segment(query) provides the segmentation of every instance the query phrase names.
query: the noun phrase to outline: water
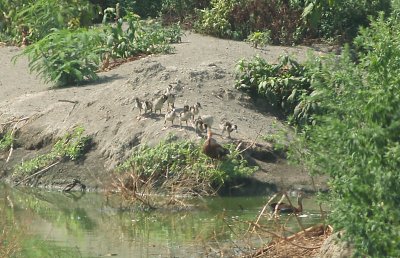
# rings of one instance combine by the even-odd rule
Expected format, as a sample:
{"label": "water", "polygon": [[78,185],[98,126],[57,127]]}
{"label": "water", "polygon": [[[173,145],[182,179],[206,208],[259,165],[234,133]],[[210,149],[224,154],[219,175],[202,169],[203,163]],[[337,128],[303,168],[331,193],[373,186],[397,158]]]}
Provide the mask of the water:
{"label": "water", "polygon": [[[104,195],[97,193],[73,193],[69,194],[26,188],[12,189],[4,185],[0,185],[0,215],[7,218],[8,226],[15,224],[19,232],[24,232],[18,237],[21,248],[21,257],[102,257],[106,256],[127,257],[195,257],[218,256],[219,250],[226,248],[233,252],[239,252],[250,243],[256,247],[268,241],[246,233],[249,228],[249,222],[254,222],[267,201],[269,197],[218,197],[187,200],[194,208],[179,211],[166,209],[153,211],[129,210],[118,208],[118,201],[107,199]],[[312,225],[319,221],[319,213],[314,198],[304,200],[305,217],[300,219],[305,227]],[[293,216],[282,216],[281,220],[286,226],[288,230],[296,231],[300,228]],[[262,216],[259,223],[264,225],[273,224],[266,216]]]}

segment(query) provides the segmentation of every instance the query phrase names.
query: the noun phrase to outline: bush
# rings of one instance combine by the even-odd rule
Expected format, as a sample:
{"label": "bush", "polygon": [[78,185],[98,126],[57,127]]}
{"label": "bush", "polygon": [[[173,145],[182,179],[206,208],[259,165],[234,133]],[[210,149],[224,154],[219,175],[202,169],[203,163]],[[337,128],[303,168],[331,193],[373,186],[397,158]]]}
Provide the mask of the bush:
{"label": "bush", "polygon": [[58,86],[63,86],[81,82],[87,80],[98,79],[97,72],[102,51],[101,47],[104,41],[104,37],[99,30],[78,29],[74,31],[66,30],[55,30],[50,34],[38,42],[27,47],[21,54],[14,57],[14,61],[23,54],[29,56],[29,66],[30,70],[38,73],[43,78],[46,83],[51,82],[56,82]]}
{"label": "bush", "polygon": [[290,121],[297,125],[306,124],[312,121],[311,115],[317,112],[318,108],[316,102],[306,97],[311,95],[313,90],[310,83],[311,77],[307,68],[288,56],[283,56],[278,64],[269,64],[264,58],[256,57],[249,61],[244,60],[240,60],[236,66],[236,76],[235,87],[249,93],[252,97],[262,96],[270,106],[274,107],[281,111],[287,116],[291,116]]}
{"label": "bush", "polygon": [[385,21],[382,17],[372,23],[370,29],[362,29],[354,44],[363,51],[358,56],[359,63],[353,63],[348,52],[340,58],[319,64],[320,68],[313,81],[313,86],[321,92],[320,105],[327,110],[326,114],[315,117],[315,126],[306,128],[303,139],[304,143],[302,160],[312,172],[329,174],[332,193],[332,212],[329,218],[337,230],[344,229],[345,238],[355,244],[357,257],[400,257],[400,251],[400,216],[398,190],[400,186],[400,178],[398,170],[400,166],[400,116],[398,110],[400,106],[400,80],[398,75],[400,71],[400,24],[395,18]]}
{"label": "bush", "polygon": [[[161,142],[153,148],[145,146],[133,151],[132,156],[117,169],[121,172],[129,172],[133,170],[145,181],[151,177],[157,181],[156,186],[161,191],[166,190],[161,187],[165,181],[174,181],[174,178],[185,176],[190,179],[191,183],[196,182],[189,191],[199,194],[207,193],[214,191],[204,186],[213,186],[213,189],[217,189],[225,183],[241,177],[247,176],[255,172],[256,168],[247,166],[247,162],[233,146],[229,146],[231,153],[228,158],[217,165],[210,164],[211,160],[201,152],[201,146],[195,143],[189,141],[171,142],[171,140]],[[181,188],[187,188],[188,184]]]}
{"label": "bush", "polygon": [[90,143],[90,137],[83,135],[84,131],[83,127],[76,127],[72,132],[68,132],[60,139],[55,143],[50,152],[46,154],[40,155],[30,160],[23,162],[15,167],[15,175],[26,174],[30,175],[42,168],[50,165],[55,162],[59,161],[70,160],[74,161],[80,159],[85,153]]}
{"label": "bush", "polygon": [[26,0],[14,1],[0,0],[0,10],[9,10],[8,14],[0,12],[0,31],[10,37],[14,43],[20,43],[27,45],[35,42],[43,38],[47,35],[54,29],[76,28],[91,25],[92,20],[95,16],[95,8],[86,0],[80,0],[70,1],[64,0],[60,1],[56,0],[44,0],[34,1]]}

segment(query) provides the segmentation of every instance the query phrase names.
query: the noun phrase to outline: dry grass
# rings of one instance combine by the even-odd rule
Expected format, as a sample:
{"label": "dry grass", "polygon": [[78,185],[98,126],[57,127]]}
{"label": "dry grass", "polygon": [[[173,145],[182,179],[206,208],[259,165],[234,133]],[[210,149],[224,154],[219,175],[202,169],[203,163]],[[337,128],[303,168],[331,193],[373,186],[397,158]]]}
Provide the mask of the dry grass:
{"label": "dry grass", "polygon": [[130,204],[138,204],[143,207],[153,209],[165,207],[186,207],[185,198],[192,196],[206,196],[215,195],[216,191],[206,179],[195,174],[189,174],[185,168],[180,172],[176,172],[172,175],[168,175],[168,170],[165,174],[153,173],[148,176],[136,172],[133,166],[130,172],[122,174],[115,174],[109,193],[118,193]]}

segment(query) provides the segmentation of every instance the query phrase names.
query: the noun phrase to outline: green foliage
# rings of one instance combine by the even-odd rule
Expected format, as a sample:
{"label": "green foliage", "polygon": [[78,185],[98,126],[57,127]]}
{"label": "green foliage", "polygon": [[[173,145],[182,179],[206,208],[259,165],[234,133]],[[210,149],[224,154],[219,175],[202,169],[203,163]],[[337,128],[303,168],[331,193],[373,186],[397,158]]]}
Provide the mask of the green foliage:
{"label": "green foliage", "polygon": [[113,58],[126,58],[140,54],[161,53],[171,52],[172,48],[169,43],[175,43],[180,42],[182,34],[181,28],[177,25],[165,28],[161,26],[161,24],[155,21],[151,20],[144,21],[140,20],[138,16],[131,13],[125,17],[128,26],[127,29],[123,29],[123,19],[119,19],[116,24],[116,26],[109,26],[106,31],[107,37],[107,45],[106,52],[109,52]]}
{"label": "green foliage", "polygon": [[0,134],[0,151],[5,151],[9,150],[11,146],[14,141],[14,138],[11,131],[7,131],[9,132],[5,132],[2,136],[2,134]]}
{"label": "green foliage", "polygon": [[369,26],[368,16],[377,17],[379,12],[383,11],[387,14],[389,14],[391,10],[391,4],[392,0],[345,0],[323,0],[321,1],[307,1],[307,4],[304,9],[303,16],[308,22],[307,24],[314,28],[314,31],[310,31],[311,34],[316,33],[318,37],[331,38],[335,38],[339,37],[343,40],[350,40],[356,36],[360,26]]}
{"label": "green foliage", "polygon": [[261,32],[259,31],[257,31],[252,33],[248,36],[247,41],[250,42],[256,49],[258,46],[263,47],[264,47],[271,43],[271,33],[269,30]]}
{"label": "green foliage", "polygon": [[400,166],[400,117],[398,112],[400,105],[400,61],[400,25],[397,19],[384,20],[382,15],[378,21],[372,21],[370,29],[362,29],[354,44],[363,51],[359,53],[357,64],[352,61],[348,50],[339,58],[329,59],[319,65],[319,70],[313,81],[313,86],[320,92],[319,105],[327,111],[322,116],[315,116],[315,126],[306,127],[304,135],[301,159],[313,173],[329,173],[332,193],[332,204],[333,209],[330,219],[336,230],[344,229],[345,237],[355,244],[357,257],[400,257],[400,251],[400,217],[398,189],[400,188],[400,174],[397,170]]}
{"label": "green foliage", "polygon": [[36,1],[26,0],[14,1],[0,0],[0,10],[9,10],[8,13],[0,12],[0,31],[12,38],[14,43],[22,43],[26,45],[33,43],[43,38],[53,29],[62,29],[66,28],[73,29],[90,25],[95,15],[95,11],[92,5],[86,0],[76,0],[72,1],[64,0],[60,1],[56,0],[40,0]]}
{"label": "green foliage", "polygon": [[83,135],[84,131],[83,127],[77,127],[71,132],[66,133],[62,138],[55,143],[50,152],[36,157],[30,160],[22,162],[21,164],[15,167],[15,172],[18,174],[32,174],[40,169],[50,165],[55,162],[65,160],[77,160],[83,156],[90,142],[90,137]]}
{"label": "green foliage", "polygon": [[305,100],[305,96],[308,96],[313,92],[310,84],[311,78],[307,68],[288,56],[282,56],[278,64],[269,64],[264,58],[256,57],[249,61],[243,59],[239,61],[236,67],[236,78],[235,87],[248,93],[253,96],[262,95],[270,105],[281,110],[287,115],[292,116],[291,121],[295,124],[306,124],[312,121],[311,114],[317,112],[318,107],[315,102]]}
{"label": "green foliage", "polygon": [[231,152],[228,158],[216,166],[210,164],[210,159],[201,152],[201,148],[198,144],[188,141],[170,142],[172,141],[163,141],[153,147],[144,146],[134,151],[129,159],[120,166],[118,170],[124,172],[134,168],[137,173],[146,177],[152,175],[158,175],[163,180],[167,180],[167,178],[173,178],[175,174],[185,173],[194,178],[201,178],[217,188],[226,182],[242,177],[247,176],[255,172],[256,168],[247,166],[247,162],[233,146],[228,146]]}
{"label": "green foliage", "polygon": [[13,58],[14,60],[23,55],[29,56],[29,66],[30,70],[38,73],[43,78],[46,83],[51,82],[57,82],[58,86],[63,86],[88,80],[98,79],[96,72],[100,62],[101,45],[103,44],[104,38],[99,30],[78,29],[74,31],[66,30],[55,30],[44,38],[36,43],[29,46],[19,55]]}

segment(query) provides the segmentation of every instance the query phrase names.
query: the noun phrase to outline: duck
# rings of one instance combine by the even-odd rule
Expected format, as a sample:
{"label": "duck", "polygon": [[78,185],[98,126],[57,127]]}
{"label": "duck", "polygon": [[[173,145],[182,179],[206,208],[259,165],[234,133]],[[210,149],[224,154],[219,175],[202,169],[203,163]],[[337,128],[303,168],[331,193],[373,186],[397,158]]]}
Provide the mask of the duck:
{"label": "duck", "polygon": [[179,118],[180,124],[180,128],[182,128],[182,122],[184,121],[186,122],[186,126],[188,125],[188,121],[191,117],[191,113],[187,108],[186,111],[184,106],[184,109],[181,113],[180,111]]}
{"label": "duck", "polygon": [[168,110],[171,110],[173,107],[175,102],[176,96],[174,93],[169,93],[165,96],[167,96],[167,100]]}
{"label": "duck", "polygon": [[139,111],[140,116],[143,108],[143,104],[141,100],[137,97],[134,99],[134,105],[133,109],[136,108],[140,109],[139,110]]}
{"label": "duck", "polygon": [[222,131],[221,135],[224,135],[225,130],[228,134],[228,138],[231,138],[230,133],[234,131],[237,133],[238,132],[237,129],[237,125],[235,124],[231,124],[233,123],[227,121],[221,124],[220,125],[220,129],[221,127]]}
{"label": "duck", "polygon": [[203,132],[205,130],[203,121],[201,117],[199,117],[195,119],[194,122],[195,133]]}
{"label": "duck", "polygon": [[208,133],[208,129],[211,129],[213,124],[214,119],[213,116],[209,115],[206,115],[202,116],[198,116],[202,119],[204,127],[204,130],[207,130]]}
{"label": "duck", "polygon": [[164,94],[158,98],[153,102],[154,112],[155,113],[156,113],[158,109],[159,110],[161,115],[161,110],[164,104],[168,97],[166,97],[168,96]]}
{"label": "duck", "polygon": [[207,138],[204,144],[203,145],[202,151],[204,154],[212,159],[222,160],[223,159],[230,153],[229,150],[220,145],[216,140],[212,138],[212,132],[210,128],[208,128],[207,133]]}
{"label": "duck", "polygon": [[173,107],[171,111],[167,112],[165,115],[165,119],[164,123],[165,125],[167,121],[171,121],[171,122],[173,126],[174,121],[177,116],[177,114],[175,108]]}
{"label": "duck", "polygon": [[200,110],[198,109],[202,108],[200,103],[198,101],[197,103],[190,107],[190,111],[192,115],[192,121],[194,121],[195,114],[196,115],[198,115]]}
{"label": "duck", "polygon": [[150,111],[151,113],[153,109],[153,103],[151,101],[147,100],[145,100],[144,103],[144,113],[146,114],[149,109]]}
{"label": "duck", "polygon": [[[304,197],[303,193],[301,192],[299,192],[297,196],[297,199],[298,207],[295,207],[289,204],[284,203],[280,203],[279,206],[278,203],[271,203],[270,206],[273,209],[271,210],[275,210],[275,209],[282,213],[301,213],[303,210],[303,206],[302,201]],[[275,206],[277,206],[278,204],[278,207]]]}

